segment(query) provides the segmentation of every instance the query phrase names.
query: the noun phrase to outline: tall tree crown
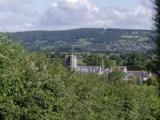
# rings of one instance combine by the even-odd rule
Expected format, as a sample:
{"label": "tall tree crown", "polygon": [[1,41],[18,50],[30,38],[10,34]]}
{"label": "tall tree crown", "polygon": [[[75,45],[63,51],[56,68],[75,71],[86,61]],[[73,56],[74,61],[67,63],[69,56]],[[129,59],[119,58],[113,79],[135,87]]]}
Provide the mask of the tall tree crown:
{"label": "tall tree crown", "polygon": [[155,4],[155,8],[156,14],[154,21],[155,19],[155,26],[157,34],[155,35],[157,35],[156,38],[156,47],[157,61],[157,69],[160,73],[160,0],[154,0]]}

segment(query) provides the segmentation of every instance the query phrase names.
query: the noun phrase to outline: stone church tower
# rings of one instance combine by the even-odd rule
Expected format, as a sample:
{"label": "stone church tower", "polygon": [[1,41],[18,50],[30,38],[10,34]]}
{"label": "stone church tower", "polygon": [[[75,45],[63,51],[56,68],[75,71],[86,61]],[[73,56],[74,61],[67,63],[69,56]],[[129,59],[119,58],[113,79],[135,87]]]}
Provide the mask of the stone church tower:
{"label": "stone church tower", "polygon": [[70,67],[73,71],[74,70],[77,68],[77,56],[75,55],[70,55],[71,63],[70,62]]}
{"label": "stone church tower", "polygon": [[77,56],[73,54],[69,55],[67,55],[65,59],[65,65],[69,67],[71,70],[75,70],[77,67]]}

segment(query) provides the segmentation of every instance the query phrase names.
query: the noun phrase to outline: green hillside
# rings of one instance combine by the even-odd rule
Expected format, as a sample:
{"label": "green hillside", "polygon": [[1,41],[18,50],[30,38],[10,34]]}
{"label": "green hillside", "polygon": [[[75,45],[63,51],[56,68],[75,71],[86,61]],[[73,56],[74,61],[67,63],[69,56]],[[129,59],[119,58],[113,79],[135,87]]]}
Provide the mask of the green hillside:
{"label": "green hillside", "polygon": [[11,33],[15,38],[23,41],[25,46],[30,50],[42,51],[55,52],[64,52],[72,50],[73,45],[76,50],[76,51],[80,51],[105,52],[119,52],[123,53],[136,51],[143,52],[152,51],[154,46],[153,38],[154,34],[154,32],[153,31],[145,30],[137,30],[117,29],[113,29],[93,28],[85,28],[81,29],[68,30],[60,31],[35,31],[21,32]]}

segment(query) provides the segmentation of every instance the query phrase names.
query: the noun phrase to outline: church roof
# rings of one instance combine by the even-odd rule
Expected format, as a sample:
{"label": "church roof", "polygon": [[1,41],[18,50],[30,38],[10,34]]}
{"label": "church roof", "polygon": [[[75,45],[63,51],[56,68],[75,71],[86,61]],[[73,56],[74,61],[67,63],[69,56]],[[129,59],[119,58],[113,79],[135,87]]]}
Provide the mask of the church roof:
{"label": "church roof", "polygon": [[77,66],[77,69],[76,67],[75,71],[85,73],[94,73],[98,74],[100,72],[105,71],[105,68],[104,68],[100,66]]}

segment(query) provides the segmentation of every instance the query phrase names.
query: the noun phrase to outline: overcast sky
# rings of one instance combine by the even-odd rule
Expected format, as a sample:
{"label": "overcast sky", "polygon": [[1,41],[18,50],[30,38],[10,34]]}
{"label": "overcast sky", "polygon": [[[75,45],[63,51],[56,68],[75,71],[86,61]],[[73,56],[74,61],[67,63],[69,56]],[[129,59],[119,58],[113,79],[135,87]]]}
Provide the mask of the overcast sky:
{"label": "overcast sky", "polygon": [[95,28],[100,28],[98,27],[109,28],[142,29],[153,29],[153,6],[150,0],[0,0],[0,31],[11,31],[46,30],[59,30],[77,28],[88,28],[86,27]]}

